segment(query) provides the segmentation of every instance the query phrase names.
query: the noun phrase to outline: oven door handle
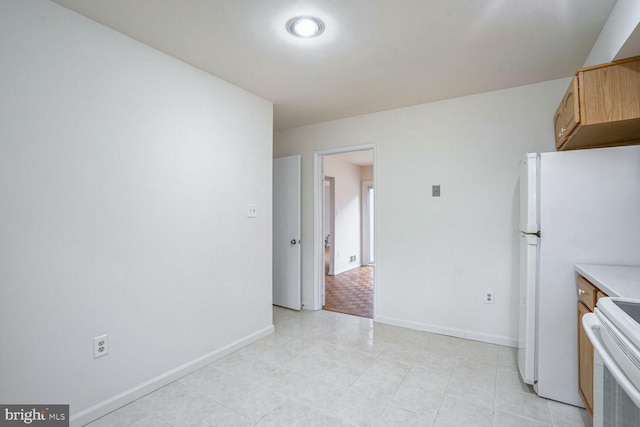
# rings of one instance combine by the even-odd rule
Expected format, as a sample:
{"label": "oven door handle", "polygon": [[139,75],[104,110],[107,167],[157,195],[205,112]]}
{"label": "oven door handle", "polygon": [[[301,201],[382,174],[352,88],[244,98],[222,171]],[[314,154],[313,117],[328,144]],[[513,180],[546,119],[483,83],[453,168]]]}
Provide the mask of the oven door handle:
{"label": "oven door handle", "polygon": [[610,372],[616,380],[618,384],[638,407],[640,407],[640,393],[621,370],[616,363],[611,357],[605,348],[602,342],[594,330],[600,330],[600,323],[594,313],[585,313],[582,318],[582,324],[586,333],[594,348],[598,353]]}

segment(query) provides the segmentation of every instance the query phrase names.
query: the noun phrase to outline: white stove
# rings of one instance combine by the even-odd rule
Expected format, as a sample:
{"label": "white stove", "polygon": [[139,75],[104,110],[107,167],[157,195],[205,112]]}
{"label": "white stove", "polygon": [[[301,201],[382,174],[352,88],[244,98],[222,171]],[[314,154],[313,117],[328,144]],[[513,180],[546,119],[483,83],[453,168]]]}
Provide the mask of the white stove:
{"label": "white stove", "polygon": [[600,298],[593,313],[585,314],[582,321],[585,331],[594,347],[594,405],[593,409],[594,427],[607,427],[640,426],[640,301],[621,298]]}

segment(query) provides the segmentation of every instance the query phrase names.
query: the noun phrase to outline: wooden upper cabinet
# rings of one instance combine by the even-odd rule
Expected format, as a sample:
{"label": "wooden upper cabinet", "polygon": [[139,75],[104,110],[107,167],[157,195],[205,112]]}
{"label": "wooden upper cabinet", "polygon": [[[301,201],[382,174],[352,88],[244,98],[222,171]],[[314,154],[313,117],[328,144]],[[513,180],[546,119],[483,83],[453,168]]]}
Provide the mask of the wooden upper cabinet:
{"label": "wooden upper cabinet", "polygon": [[579,96],[578,89],[578,78],[573,76],[572,81],[563,98],[554,116],[554,123],[556,135],[556,146],[559,147],[565,143],[568,137],[578,124],[580,121]]}
{"label": "wooden upper cabinet", "polygon": [[621,121],[640,118],[640,57],[634,61],[624,62],[614,65],[593,68],[579,73],[580,83],[583,94],[580,105],[584,124],[593,124],[607,122]]}
{"label": "wooden upper cabinet", "polygon": [[572,81],[554,117],[556,145],[558,150],[565,150],[635,144],[640,144],[640,56],[606,64],[580,69]]}

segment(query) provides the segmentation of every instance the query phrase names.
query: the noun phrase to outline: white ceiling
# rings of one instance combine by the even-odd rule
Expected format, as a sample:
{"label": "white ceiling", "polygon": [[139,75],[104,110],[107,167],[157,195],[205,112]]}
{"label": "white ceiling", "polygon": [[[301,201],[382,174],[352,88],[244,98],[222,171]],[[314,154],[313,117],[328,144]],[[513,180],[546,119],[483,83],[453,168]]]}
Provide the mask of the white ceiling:
{"label": "white ceiling", "polygon": [[[584,63],[614,5],[614,0],[247,0],[53,0],[58,3],[144,43],[256,94],[274,103],[274,126],[277,130],[372,112],[523,85],[570,76]],[[311,40],[294,39],[286,32],[285,24],[290,17],[310,13],[324,20],[327,28],[321,37]]]}

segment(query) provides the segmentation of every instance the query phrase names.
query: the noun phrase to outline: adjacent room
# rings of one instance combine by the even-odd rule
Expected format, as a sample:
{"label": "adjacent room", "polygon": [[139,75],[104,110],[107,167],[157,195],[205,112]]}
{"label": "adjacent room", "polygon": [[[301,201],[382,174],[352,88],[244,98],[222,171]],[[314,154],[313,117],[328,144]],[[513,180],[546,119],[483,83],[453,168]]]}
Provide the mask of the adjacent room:
{"label": "adjacent room", "polygon": [[[640,3],[635,0],[487,1],[447,0],[259,1],[249,0],[1,0],[0,15],[0,425],[23,425],[27,417],[50,417],[70,426],[230,426],[371,425],[600,427],[609,408],[623,408],[621,417],[640,416],[640,404],[619,405],[605,385],[624,381],[607,379],[610,363],[597,347],[604,315],[623,318],[616,298],[640,299],[640,224],[632,220],[640,205]],[[523,259],[523,241],[538,264]],[[630,397],[640,396],[640,374]],[[575,230],[590,219],[588,234]],[[528,205],[535,214],[522,222]]]}
{"label": "adjacent room", "polygon": [[363,150],[323,156],[324,193],[322,210],[323,215],[324,257],[324,298],[323,309],[373,319],[374,285],[375,268],[374,257],[374,222],[374,193],[373,150]]}

